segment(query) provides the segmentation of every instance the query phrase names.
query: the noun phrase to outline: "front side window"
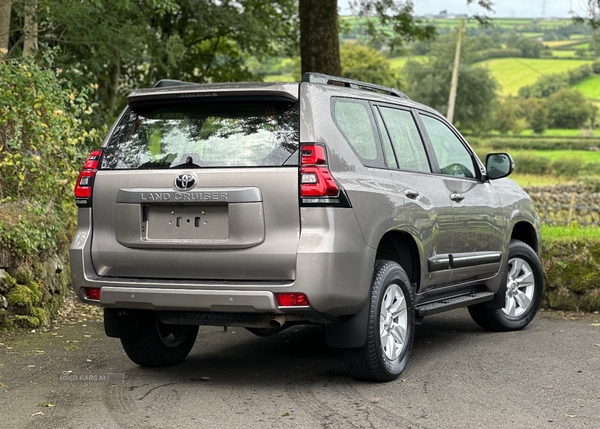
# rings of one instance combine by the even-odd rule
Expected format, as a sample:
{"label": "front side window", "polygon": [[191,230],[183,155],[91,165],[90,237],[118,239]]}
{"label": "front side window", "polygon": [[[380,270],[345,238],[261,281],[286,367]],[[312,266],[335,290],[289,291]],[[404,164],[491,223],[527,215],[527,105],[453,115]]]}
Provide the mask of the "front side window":
{"label": "front side window", "polygon": [[430,140],[442,174],[458,177],[471,178],[476,178],[476,172],[473,158],[470,153],[458,138],[446,124],[439,120],[424,114],[419,114],[422,120]]}
{"label": "front side window", "polygon": [[298,103],[250,100],[218,101],[202,101],[171,105],[141,104],[129,109],[120,121],[104,151],[102,169],[161,169],[181,167],[260,167],[298,164],[299,126]]}

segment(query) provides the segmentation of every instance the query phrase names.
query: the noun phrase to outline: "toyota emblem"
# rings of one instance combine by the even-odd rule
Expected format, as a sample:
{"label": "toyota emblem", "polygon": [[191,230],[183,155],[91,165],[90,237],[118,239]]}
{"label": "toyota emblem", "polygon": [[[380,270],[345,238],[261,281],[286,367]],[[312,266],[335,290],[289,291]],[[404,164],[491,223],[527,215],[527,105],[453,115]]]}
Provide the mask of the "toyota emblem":
{"label": "toyota emblem", "polygon": [[195,175],[191,173],[183,173],[176,177],[174,184],[176,189],[183,191],[191,190],[195,187],[197,179]]}

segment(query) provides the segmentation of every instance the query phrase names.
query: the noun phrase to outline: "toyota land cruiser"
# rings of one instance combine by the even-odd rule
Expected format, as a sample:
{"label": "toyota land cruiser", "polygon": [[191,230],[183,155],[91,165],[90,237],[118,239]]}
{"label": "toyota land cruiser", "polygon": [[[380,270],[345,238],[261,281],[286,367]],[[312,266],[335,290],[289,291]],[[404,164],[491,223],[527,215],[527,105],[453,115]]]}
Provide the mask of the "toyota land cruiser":
{"label": "toyota land cruiser", "polygon": [[134,91],[100,149],[91,152],[76,182],[75,195],[78,208],[78,228],[70,248],[73,285],[81,301],[103,306],[106,335],[120,338],[129,359],[142,366],[166,366],[181,362],[192,349],[200,325],[241,326],[262,337],[299,323],[324,325],[329,346],[341,348],[349,373],[358,379],[385,381],[397,378],[409,360],[416,323],[429,315],[466,305],[474,321],[487,330],[520,330],[534,318],[541,299],[543,278],[540,263],[540,221],[527,194],[507,177],[514,167],[511,157],[501,152],[488,155],[484,166],[459,132],[437,112],[410,99],[395,89],[309,72],[300,83],[253,83],[193,84],[177,81],[161,81],[153,88]]}

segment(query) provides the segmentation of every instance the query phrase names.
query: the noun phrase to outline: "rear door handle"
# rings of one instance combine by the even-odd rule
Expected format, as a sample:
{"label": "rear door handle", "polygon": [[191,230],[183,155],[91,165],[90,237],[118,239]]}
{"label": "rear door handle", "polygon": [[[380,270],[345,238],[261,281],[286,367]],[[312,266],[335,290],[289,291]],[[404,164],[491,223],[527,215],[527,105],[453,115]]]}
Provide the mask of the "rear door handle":
{"label": "rear door handle", "polygon": [[415,199],[419,196],[419,192],[415,190],[411,189],[406,189],[403,191],[405,195],[406,196],[411,199]]}
{"label": "rear door handle", "polygon": [[450,194],[450,199],[456,202],[460,202],[466,198],[462,194],[454,192]]}

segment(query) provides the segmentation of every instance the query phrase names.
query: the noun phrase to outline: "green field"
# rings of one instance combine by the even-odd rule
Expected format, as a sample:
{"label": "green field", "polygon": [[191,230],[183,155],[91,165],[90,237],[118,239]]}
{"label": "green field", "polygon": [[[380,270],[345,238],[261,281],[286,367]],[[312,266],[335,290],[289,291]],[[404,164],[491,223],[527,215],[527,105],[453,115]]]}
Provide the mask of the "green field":
{"label": "green field", "polygon": [[523,187],[534,186],[552,186],[562,184],[572,183],[572,180],[556,175],[542,175],[524,174],[520,174],[515,172],[509,177]]}
{"label": "green field", "polygon": [[587,97],[591,99],[600,100],[600,75],[594,75],[596,76],[591,76],[575,85],[574,88],[581,92]]}
{"label": "green field", "polygon": [[552,54],[554,58],[575,58],[577,53],[573,50],[568,50],[564,49],[566,50],[552,50]]}
{"label": "green field", "polygon": [[583,43],[572,46],[573,49],[584,49],[586,50],[590,48],[590,43],[588,42],[584,43]]}
{"label": "green field", "polygon": [[543,36],[543,33],[522,32],[521,32],[520,34],[524,37],[533,39],[538,38]]}
{"label": "green field", "polygon": [[411,57],[405,56],[407,57],[398,57],[390,59],[390,61],[392,69],[399,71],[402,69],[409,60],[413,60],[423,62],[429,57],[425,56],[409,56]]}
{"label": "green field", "polygon": [[501,58],[497,59],[488,60],[478,63],[478,65],[489,68],[492,74],[498,81],[501,86],[499,94],[504,96],[513,95],[517,95],[519,88],[535,83],[539,76],[547,74],[557,74],[567,72],[568,70],[575,69],[584,64],[591,64],[591,60],[548,59],[516,58]]}
{"label": "green field", "polygon": [[556,49],[564,47],[569,47],[577,44],[581,42],[579,40],[575,41],[571,40],[560,40],[558,41],[549,41],[543,42],[544,45],[552,49]]}
{"label": "green field", "polygon": [[554,226],[542,225],[542,235],[545,239],[552,238],[568,237],[587,238],[592,238],[596,239],[600,238],[600,228],[596,227],[570,227]]}
{"label": "green field", "polygon": [[545,150],[547,151],[539,150],[511,150],[510,154],[515,156],[524,155],[533,155],[540,158],[545,158],[553,162],[560,160],[571,159],[581,159],[585,164],[592,163],[600,163],[600,152],[596,151],[570,150]]}
{"label": "green field", "polygon": [[264,81],[267,82],[295,82],[296,80],[292,75],[286,74],[282,74],[280,75],[268,75],[264,77]]}
{"label": "green field", "polygon": [[[584,135],[581,129],[547,129],[544,133],[544,137],[590,137],[588,135]],[[536,134],[531,129],[527,129],[518,134],[524,136],[532,136]],[[594,135],[600,137],[600,129],[594,130]],[[586,134],[590,134],[588,133],[592,130],[586,130]]]}

